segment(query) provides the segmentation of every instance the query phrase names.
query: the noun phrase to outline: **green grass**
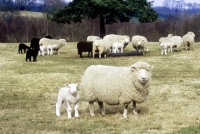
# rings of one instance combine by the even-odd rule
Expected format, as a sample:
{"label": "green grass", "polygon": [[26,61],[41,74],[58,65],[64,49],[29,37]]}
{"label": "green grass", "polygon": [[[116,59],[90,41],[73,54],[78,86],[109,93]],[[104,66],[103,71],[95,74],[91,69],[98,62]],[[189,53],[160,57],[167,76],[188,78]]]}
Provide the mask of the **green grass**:
{"label": "green grass", "polygon": [[[34,134],[49,133],[54,134],[70,133],[77,134],[119,134],[134,133],[138,134],[142,133],[146,134],[149,133],[153,134],[168,133],[189,133],[193,134],[200,133],[199,127],[200,121],[199,113],[200,109],[199,101],[200,97],[200,48],[199,43],[196,43],[193,51],[187,51],[183,49],[179,52],[174,52],[167,55],[161,55],[157,42],[152,42],[148,45],[150,51],[143,56],[115,57],[110,57],[99,59],[97,58],[93,59],[87,57],[87,53],[83,53],[84,58],[79,58],[77,51],[75,42],[69,42],[66,46],[62,47],[59,55],[43,56],[38,56],[38,62],[25,62],[25,54],[17,54],[18,43],[0,43],[0,112],[0,134],[23,134],[21,133]],[[122,117],[123,105],[110,106],[105,104],[106,110],[106,115],[102,116],[99,112],[97,104],[95,102],[95,117],[90,117],[88,109],[88,105],[82,95],[79,108],[80,118],[76,118],[68,119],[64,106],[61,109],[61,116],[56,118],[55,111],[55,105],[58,91],[65,83],[80,82],[83,74],[86,68],[91,65],[95,65],[99,64],[117,66],[129,66],[140,60],[147,62],[155,67],[152,72],[152,81],[149,99],[145,103],[138,104],[137,108],[141,111],[137,116],[132,114],[132,107],[129,105],[128,116],[127,120]],[[124,51],[133,51],[133,47],[129,44]]]}

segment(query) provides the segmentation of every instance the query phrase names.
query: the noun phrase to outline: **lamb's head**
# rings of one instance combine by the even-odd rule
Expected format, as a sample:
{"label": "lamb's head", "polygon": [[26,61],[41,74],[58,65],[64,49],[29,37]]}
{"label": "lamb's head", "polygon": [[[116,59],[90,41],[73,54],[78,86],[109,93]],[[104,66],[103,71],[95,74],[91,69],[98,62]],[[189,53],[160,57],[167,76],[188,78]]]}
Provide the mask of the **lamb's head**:
{"label": "lamb's head", "polygon": [[77,93],[77,87],[81,84],[77,83],[69,83],[71,84],[66,84],[66,85],[69,89],[69,90],[72,95],[76,95]]}
{"label": "lamb's head", "polygon": [[145,62],[140,61],[138,62],[137,62],[131,66],[131,70],[135,72],[136,74],[136,76],[139,81],[144,84],[145,83],[151,78],[151,73],[150,71],[155,67],[153,66],[152,66]]}

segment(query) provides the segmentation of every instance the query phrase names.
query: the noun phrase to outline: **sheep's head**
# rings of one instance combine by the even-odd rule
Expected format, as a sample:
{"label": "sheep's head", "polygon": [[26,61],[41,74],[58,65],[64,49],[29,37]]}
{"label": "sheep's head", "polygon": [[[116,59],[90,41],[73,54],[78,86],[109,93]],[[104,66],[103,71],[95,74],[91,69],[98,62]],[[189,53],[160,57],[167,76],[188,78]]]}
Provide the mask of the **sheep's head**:
{"label": "sheep's head", "polygon": [[151,77],[151,73],[149,72],[155,67],[148,64],[149,63],[139,61],[139,62],[136,63],[131,66],[132,72],[133,70],[136,74],[138,80],[142,83],[146,83],[149,79]]}
{"label": "sheep's head", "polygon": [[195,34],[193,32],[189,32],[186,34],[191,35],[194,37],[195,37]]}
{"label": "sheep's head", "polygon": [[65,39],[59,39],[62,43],[61,42],[62,46],[67,45],[67,43]]}
{"label": "sheep's head", "polygon": [[72,83],[70,84],[66,84],[66,85],[69,89],[69,90],[72,95],[76,95],[77,93],[77,86],[81,85],[78,83]]}
{"label": "sheep's head", "polygon": [[144,44],[145,42],[145,40],[143,39],[139,39],[138,42],[139,47],[140,46]]}

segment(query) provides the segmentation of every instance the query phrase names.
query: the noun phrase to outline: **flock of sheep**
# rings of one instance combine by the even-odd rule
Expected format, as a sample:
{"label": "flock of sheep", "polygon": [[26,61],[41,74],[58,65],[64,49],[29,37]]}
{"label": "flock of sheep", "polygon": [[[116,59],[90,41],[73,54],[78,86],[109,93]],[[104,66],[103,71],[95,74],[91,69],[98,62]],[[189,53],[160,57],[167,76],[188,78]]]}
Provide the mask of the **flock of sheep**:
{"label": "flock of sheep", "polygon": [[[58,93],[57,101],[56,106],[56,115],[60,117],[60,108],[63,101],[65,101],[65,104],[68,115],[68,118],[72,118],[72,105],[74,105],[75,117],[79,117],[78,107],[80,96],[77,89],[80,88],[82,95],[89,103],[90,116],[95,116],[94,109],[94,102],[98,102],[99,107],[101,114],[105,115],[104,103],[111,105],[123,104],[124,108],[123,117],[127,119],[127,110],[128,106],[132,101],[133,107],[133,113],[137,115],[136,107],[136,103],[142,103],[148,98],[151,79],[151,71],[153,68],[153,66],[145,62],[139,61],[128,67],[120,67],[100,65],[92,65],[88,67],[85,71],[83,75],[80,83],[71,83],[60,89]],[[105,57],[109,56],[110,53],[123,53],[123,49],[127,46],[130,41],[130,37],[125,35],[117,35],[111,34],[105,36],[101,38],[97,36],[88,36],[87,41],[82,41],[77,43],[78,53],[82,59],[82,52],[88,52],[88,57],[90,56],[94,58],[95,53],[96,55],[97,53],[100,59],[103,53],[104,58]],[[36,56],[39,51],[39,55],[52,55],[55,50],[58,55],[58,49],[67,44],[65,39],[61,39],[57,40],[49,38],[42,38],[40,39],[32,38],[30,47],[23,44],[19,44],[19,53],[22,53],[22,49],[28,49],[26,56],[27,57],[33,56],[35,62],[36,60]],[[161,37],[159,40],[160,49],[162,54],[167,54],[167,52],[172,52],[175,47],[178,52],[183,44],[186,50],[190,49],[191,50],[194,43],[195,34],[193,32],[189,32],[182,37],[180,36],[174,36],[170,34],[166,37]],[[146,37],[138,35],[132,37],[131,43],[134,49],[138,52],[142,52],[143,54],[148,51],[148,42]],[[34,53],[28,51],[34,51]]]}

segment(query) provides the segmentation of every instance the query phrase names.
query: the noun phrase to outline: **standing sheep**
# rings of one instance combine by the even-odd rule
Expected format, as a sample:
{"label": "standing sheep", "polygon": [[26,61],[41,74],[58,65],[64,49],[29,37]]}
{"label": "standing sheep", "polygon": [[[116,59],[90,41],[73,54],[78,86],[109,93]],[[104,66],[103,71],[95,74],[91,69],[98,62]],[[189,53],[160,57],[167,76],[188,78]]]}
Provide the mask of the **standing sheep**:
{"label": "standing sheep", "polygon": [[29,46],[25,45],[27,44],[20,43],[18,47],[18,53],[20,54],[21,53],[22,55],[23,52],[26,53],[26,50],[29,49]]}
{"label": "standing sheep", "polygon": [[78,106],[79,101],[80,97],[77,91],[77,86],[80,84],[72,83],[70,84],[66,84],[66,87],[61,88],[58,93],[57,101],[56,106],[56,115],[59,116],[60,116],[60,108],[63,101],[65,102],[66,109],[68,114],[68,118],[71,118],[72,117],[71,112],[72,114],[72,105],[74,105],[75,115],[75,117],[79,117]]}
{"label": "standing sheep", "polygon": [[103,39],[97,36],[88,36],[87,38],[87,42],[93,42],[95,40],[101,40]]}
{"label": "standing sheep", "polygon": [[161,42],[160,44],[161,54],[163,54],[167,55],[167,51],[170,52],[172,52],[172,47],[176,45],[175,42],[169,41],[167,42]]}
{"label": "standing sheep", "polygon": [[168,36],[166,37],[161,37],[159,40],[159,45],[162,41],[163,42],[169,41],[172,36],[173,38],[173,34],[168,34]]}
{"label": "standing sheep", "polygon": [[134,114],[137,114],[136,107],[136,103],[140,103],[144,102],[147,98],[149,94],[149,90],[151,77],[151,69],[154,67],[148,64],[149,63],[139,61],[132,65],[128,67],[119,67],[100,65],[95,65],[89,66],[83,74],[81,83],[80,88],[82,91],[83,95],[85,98],[89,103],[90,114],[91,116],[95,116],[94,111],[94,102],[98,100],[99,107],[102,114],[105,114],[105,109],[104,111],[103,103],[109,104],[110,105],[114,105],[123,104],[124,108],[123,117],[127,119],[127,110],[128,106],[132,101],[133,103],[133,110]]}
{"label": "standing sheep", "polygon": [[82,53],[84,52],[88,52],[88,58],[90,54],[92,58],[92,54],[93,42],[92,41],[88,42],[84,41],[80,41],[82,42],[78,42],[77,45],[78,53],[80,56],[80,58],[83,58]]}
{"label": "standing sheep", "polygon": [[175,47],[178,52],[179,50],[180,52],[180,47],[181,47],[183,43],[183,38],[182,40],[181,36],[174,36],[170,38],[170,42],[171,41],[175,43],[175,46],[172,47],[174,48]]}
{"label": "standing sheep", "polygon": [[93,53],[92,51],[93,55],[93,59],[95,56],[95,52],[98,52],[99,56],[99,58],[101,58],[101,54],[104,54],[104,57],[108,56],[108,54],[110,50],[110,48],[109,48],[104,40],[95,40],[93,43]]}
{"label": "standing sheep", "polygon": [[188,32],[187,34],[182,37],[184,46],[185,46],[185,49],[188,50],[188,47],[191,51],[192,49],[192,47],[195,41],[194,42],[195,34],[192,32]]}
{"label": "standing sheep", "polygon": [[55,50],[57,54],[59,54],[58,51],[61,47],[67,44],[66,40],[64,39],[58,39],[60,40],[54,39],[42,38],[41,40],[40,38],[39,44],[40,46],[45,45],[54,44],[58,46],[54,47],[54,51]]}
{"label": "standing sheep", "polygon": [[125,41],[123,40],[119,41],[121,42],[117,42],[113,43],[113,48],[112,46],[113,50],[113,53],[123,53],[123,50]]}
{"label": "standing sheep", "polygon": [[146,48],[146,52],[148,52],[148,48],[147,45],[148,41],[147,41],[146,37],[138,35],[136,35],[132,37],[132,41],[133,49],[134,47],[137,52],[138,52],[142,51],[144,54]]}

